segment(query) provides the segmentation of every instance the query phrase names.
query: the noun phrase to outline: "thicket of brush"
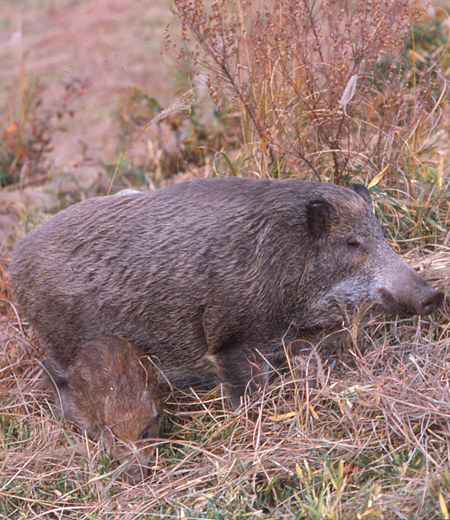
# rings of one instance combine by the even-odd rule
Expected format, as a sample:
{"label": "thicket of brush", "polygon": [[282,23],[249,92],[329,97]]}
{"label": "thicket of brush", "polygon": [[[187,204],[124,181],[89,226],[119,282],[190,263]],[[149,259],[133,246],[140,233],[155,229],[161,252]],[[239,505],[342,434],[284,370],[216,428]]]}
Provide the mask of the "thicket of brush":
{"label": "thicket of brush", "polygon": [[120,467],[110,460],[105,450],[56,418],[48,394],[38,386],[42,353],[17,312],[5,269],[0,269],[0,516],[10,519],[56,518],[123,519],[156,518],[391,519],[450,518],[450,337],[448,297],[450,289],[450,141],[448,28],[437,19],[424,23],[409,1],[349,0],[187,1],[175,0],[174,10],[182,22],[184,44],[174,48],[183,64],[205,78],[217,109],[209,128],[202,117],[202,106],[194,106],[194,120],[171,122],[183,151],[196,150],[183,165],[196,164],[195,174],[309,178],[345,184],[354,179],[371,186],[375,209],[394,248],[408,253],[411,261],[435,287],[447,293],[446,307],[429,317],[385,322],[375,318],[350,327],[348,344],[314,355],[319,386],[315,389],[291,373],[275,374],[270,384],[245,408],[232,412],[219,389],[201,383],[190,388],[176,389],[166,397],[167,419],[150,478],[138,486],[127,486]]}

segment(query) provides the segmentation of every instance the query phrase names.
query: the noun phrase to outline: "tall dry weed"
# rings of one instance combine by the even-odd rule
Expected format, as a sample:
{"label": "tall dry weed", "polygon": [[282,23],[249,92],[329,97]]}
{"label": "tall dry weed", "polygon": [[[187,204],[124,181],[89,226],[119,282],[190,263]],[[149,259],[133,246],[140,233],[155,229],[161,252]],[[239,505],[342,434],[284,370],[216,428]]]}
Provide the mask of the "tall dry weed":
{"label": "tall dry weed", "polygon": [[404,171],[414,169],[419,155],[426,147],[424,136],[437,123],[447,91],[446,84],[440,72],[441,54],[437,53],[429,66],[420,70],[416,65],[414,52],[401,54],[406,35],[422,13],[408,1],[365,0],[270,0],[261,2],[216,0],[211,3],[200,0],[175,0],[173,11],[181,20],[184,48],[174,47],[180,60],[191,63],[195,71],[207,73],[209,91],[217,106],[224,108],[230,104],[239,109],[241,115],[242,137],[251,161],[249,169],[264,177],[294,174],[302,177],[343,183],[363,169],[373,175],[387,167],[395,176],[397,167]]}

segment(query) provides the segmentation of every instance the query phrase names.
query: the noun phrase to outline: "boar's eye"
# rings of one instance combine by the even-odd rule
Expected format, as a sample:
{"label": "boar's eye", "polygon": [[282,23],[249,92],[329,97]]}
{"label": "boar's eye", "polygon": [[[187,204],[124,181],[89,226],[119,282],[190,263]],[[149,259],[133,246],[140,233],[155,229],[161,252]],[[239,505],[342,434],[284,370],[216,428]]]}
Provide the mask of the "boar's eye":
{"label": "boar's eye", "polygon": [[347,248],[351,251],[361,251],[363,248],[362,242],[356,239],[351,239],[347,241]]}

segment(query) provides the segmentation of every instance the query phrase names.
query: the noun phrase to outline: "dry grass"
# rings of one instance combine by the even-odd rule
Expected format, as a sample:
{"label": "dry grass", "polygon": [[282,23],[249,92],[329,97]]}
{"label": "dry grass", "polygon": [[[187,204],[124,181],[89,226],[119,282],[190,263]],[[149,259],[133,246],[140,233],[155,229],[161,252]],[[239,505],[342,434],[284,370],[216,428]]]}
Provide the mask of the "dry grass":
{"label": "dry grass", "polygon": [[[0,332],[0,414],[0,514],[5,518],[100,518],[134,519],[143,518],[369,518],[445,518],[450,496],[450,477],[448,463],[450,452],[450,336],[448,326],[448,308],[427,319],[387,322],[370,321],[358,335],[353,330],[348,346],[322,360],[318,371],[319,389],[312,389],[288,373],[275,375],[269,387],[260,393],[247,407],[232,413],[217,388],[208,389],[200,385],[166,395],[167,418],[164,432],[149,479],[134,488],[126,484],[121,468],[111,461],[101,445],[95,444],[55,418],[48,394],[39,385],[41,353],[11,303],[6,274],[2,272],[2,313]],[[434,264],[434,285],[449,291],[450,255],[437,254],[415,264],[426,272]]]}

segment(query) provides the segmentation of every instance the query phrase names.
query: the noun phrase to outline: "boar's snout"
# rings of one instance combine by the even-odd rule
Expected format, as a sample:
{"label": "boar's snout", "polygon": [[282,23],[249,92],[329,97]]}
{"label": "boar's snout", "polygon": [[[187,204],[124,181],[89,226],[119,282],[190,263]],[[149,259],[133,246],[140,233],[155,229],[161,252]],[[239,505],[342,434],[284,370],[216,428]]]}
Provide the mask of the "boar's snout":
{"label": "boar's snout", "polygon": [[416,313],[420,315],[426,315],[430,314],[436,310],[442,303],[444,299],[444,293],[440,291],[436,291],[432,288],[432,294],[421,302],[418,303]]}
{"label": "boar's snout", "polygon": [[419,315],[424,316],[432,313],[441,305],[444,299],[444,293],[440,291],[436,291],[430,286],[424,282],[425,284],[421,291],[414,298],[414,291],[410,291],[409,294],[403,295],[394,295],[384,289],[381,290],[382,297],[387,307],[391,309],[393,314],[396,314],[402,317],[407,317],[415,315]]}
{"label": "boar's snout", "polygon": [[391,256],[391,261],[380,280],[379,292],[384,309],[384,314],[389,315],[397,315],[401,317],[410,317],[414,315],[426,316],[434,312],[444,301],[444,293],[436,290],[430,285],[426,281],[423,276],[402,259],[399,255],[395,254],[395,256]]}

